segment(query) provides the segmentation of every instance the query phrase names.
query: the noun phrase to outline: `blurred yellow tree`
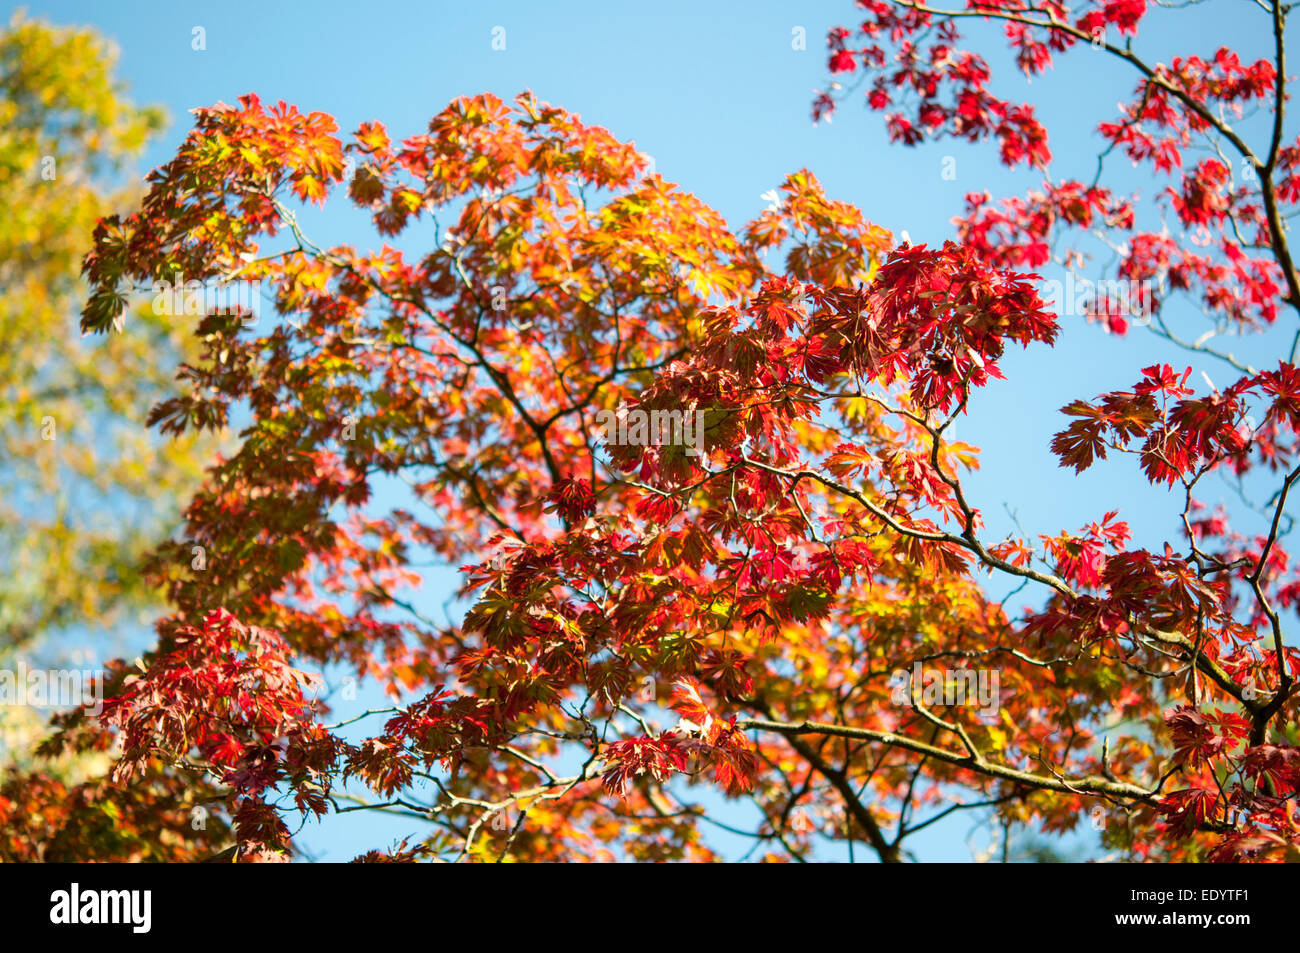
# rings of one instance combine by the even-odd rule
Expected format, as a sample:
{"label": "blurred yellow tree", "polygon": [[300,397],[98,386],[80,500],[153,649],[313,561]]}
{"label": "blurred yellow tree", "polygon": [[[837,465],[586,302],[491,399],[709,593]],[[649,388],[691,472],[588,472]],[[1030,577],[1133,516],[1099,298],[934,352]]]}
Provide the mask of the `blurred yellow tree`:
{"label": "blurred yellow tree", "polygon": [[[70,627],[99,629],[148,610],[156,596],[138,570],[143,553],[178,523],[179,504],[195,487],[205,450],[192,440],[160,442],[144,425],[150,407],[170,390],[172,376],[187,350],[170,318],[140,309],[123,333],[84,339],[77,325],[85,289],[78,273],[97,218],[115,210],[140,191],[126,176],[130,163],[164,124],[161,110],[131,105],[114,76],[115,50],[89,29],[55,27],[17,14],[0,33],[0,270],[0,586],[0,661]],[[0,751],[14,748],[13,728],[38,726],[42,719],[0,711]]]}

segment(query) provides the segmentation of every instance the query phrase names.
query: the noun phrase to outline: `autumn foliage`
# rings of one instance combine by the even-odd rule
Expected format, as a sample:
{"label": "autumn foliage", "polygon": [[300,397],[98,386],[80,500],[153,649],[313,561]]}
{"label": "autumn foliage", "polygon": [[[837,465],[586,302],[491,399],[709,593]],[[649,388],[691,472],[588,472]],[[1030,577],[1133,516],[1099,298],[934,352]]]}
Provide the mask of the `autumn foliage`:
{"label": "autumn foliage", "polygon": [[[948,435],[975,391],[999,379],[1008,349],[1030,349],[1050,361],[1059,325],[1034,276],[1066,235],[1102,227],[1123,234],[1119,276],[1158,279],[1161,292],[1138,322],[1158,335],[1173,293],[1189,294],[1215,319],[1249,330],[1300,306],[1282,218],[1300,196],[1293,179],[1300,144],[1283,142],[1275,69],[1222,52],[1140,70],[1135,100],[1100,131],[1110,145],[1173,181],[1161,196],[1185,227],[1216,230],[1206,247],[1142,228],[1133,200],[1096,183],[1051,181],[1026,198],[971,197],[955,243],[908,245],[826,195],[811,171],[790,174],[773,205],[736,232],[692,194],[652,173],[635,148],[530,95],[456,99],[419,135],[394,143],[379,122],[341,138],[331,117],[249,97],[197,112],[194,130],[133,215],[102,220],[84,268],[92,287],[83,327],[108,333],[135,291],[175,278],[259,281],[273,293],[276,317],[213,312],[191,322],[204,356],[181,368],[181,390],[153,413],[166,434],[238,425],[240,450],[214,467],[186,512],[186,536],[159,547],[152,566],[174,605],[141,665],[118,665],[103,716],[64,715],[49,747],[118,747],[112,777],[73,797],[29,779],[0,791],[0,841],[7,856],[31,852],[30,800],[44,797],[47,824],[71,828],[80,803],[187,805],[202,796],[230,822],[239,859],[285,857],[304,818],[370,806],[409,813],[412,838],[364,859],[707,859],[718,794],[743,802],[756,858],[808,857],[826,840],[855,843],[886,862],[905,859],[906,837],[946,811],[991,810],[1000,822],[1062,833],[1101,809],[1106,845],[1133,859],[1276,860],[1300,857],[1295,691],[1300,659],[1281,634],[1300,587],[1280,539],[1300,417],[1300,377],[1289,359],[1212,391],[1166,363],[1144,367],[1129,390],[1083,396],[1066,407],[1053,447],[1067,475],[1133,454],[1132,476],[1168,489],[1176,537],[1157,552],[1134,548],[1121,512],[1101,513],[1088,525],[991,540],[962,480],[979,453]],[[996,143],[1006,164],[1047,168],[1050,138],[1030,105],[996,98],[984,58],[961,48],[961,18],[1001,18],[1019,66],[1032,75],[1075,46],[1094,48],[1093,28],[1135,34],[1145,4],[985,4],[945,16],[914,4],[867,1],[862,28],[831,33],[830,71],[865,77],[867,101],[904,145],[943,135]],[[1278,132],[1243,185],[1221,161],[1184,162],[1197,137],[1237,135],[1221,116],[1247,101],[1278,109]],[[702,412],[705,452],[603,442],[596,414],[617,409]],[[1279,471],[1267,532],[1244,536],[1195,494],[1207,473]],[[997,670],[995,710],[898,696],[895,674],[920,664],[950,673]],[[321,667],[375,678],[396,700],[351,742],[330,719]],[[320,246],[302,223],[324,202],[348,202],[370,215],[378,247]],[[419,607],[422,565],[459,566],[468,607],[459,625],[438,624]],[[132,839],[110,831],[77,844],[86,857],[142,857]],[[172,852],[180,860],[228,846],[209,832],[180,831]],[[992,599],[988,580],[1025,584],[1024,607]],[[1100,312],[1110,332],[1135,332],[1127,320]]]}

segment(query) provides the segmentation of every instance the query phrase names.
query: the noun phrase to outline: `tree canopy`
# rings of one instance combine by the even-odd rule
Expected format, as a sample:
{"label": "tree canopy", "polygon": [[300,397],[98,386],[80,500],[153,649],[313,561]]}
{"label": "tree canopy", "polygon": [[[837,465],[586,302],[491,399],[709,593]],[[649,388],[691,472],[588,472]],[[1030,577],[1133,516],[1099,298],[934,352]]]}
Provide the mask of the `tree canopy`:
{"label": "tree canopy", "polygon": [[[984,4],[960,12],[865,0],[862,28],[831,32],[830,71],[860,74],[902,144],[945,135],[996,143],[1004,163],[1048,169],[1050,141],[1031,106],[995,97],[985,59],[960,47],[959,21],[974,16],[1003,21],[1018,64],[1030,76],[1073,46],[1135,70],[1136,97],[1099,130],[1108,144],[1173,183],[1155,196],[1185,232],[1210,231],[1208,244],[1147,226],[1138,201],[1092,183],[1051,179],[1026,198],[971,197],[955,239],[936,247],[902,241],[823,189],[812,170],[792,171],[767,207],[740,228],[648,166],[634,147],[525,91],[509,103],[490,93],[456,99],[420,134],[395,143],[379,121],[342,137],[332,116],[250,96],[197,111],[194,129],[131,214],[104,216],[85,261],[84,331],[109,334],[136,296],[178,280],[256,282],[273,296],[277,318],[252,325],[241,308],[216,308],[183,323],[200,352],[181,366],[182,391],[159,402],[150,421],[175,438],[239,424],[239,449],[213,466],[185,512],[184,533],[156,548],[150,569],[171,600],[154,650],[134,665],[115,663],[102,716],[64,714],[47,750],[116,750],[111,775],[58,795],[36,775],[0,789],[0,829],[8,856],[29,856],[42,836],[71,856],[286,859],[304,819],[362,809],[405,813],[411,837],[364,859],[716,859],[709,828],[739,832],[762,860],[808,859],[828,840],[893,863],[907,858],[908,837],[956,811],[988,811],[1006,826],[1061,834],[1092,816],[1106,846],[1131,859],[1297,860],[1296,652],[1283,637],[1298,585],[1284,546],[1300,401],[1294,354],[1259,370],[1222,355],[1236,379],[1219,390],[1164,362],[1145,367],[1129,389],[1079,395],[1052,444],[1065,479],[1092,466],[1130,466],[1132,479],[1166,488],[1179,536],[1155,551],[1136,546],[1120,511],[1098,513],[1091,523],[988,538],[982,507],[963,484],[980,451],[951,437],[976,392],[1000,378],[1009,347],[1054,360],[1059,323],[1032,268],[1085,262],[1070,236],[1096,233],[1119,249],[1115,274],[1155,292],[1136,315],[1099,295],[1092,313],[1111,334],[1144,328],[1177,343],[1169,302],[1189,295],[1219,330],[1271,325],[1300,304],[1286,229],[1300,148],[1284,131],[1283,8],[1271,7],[1277,59],[1244,65],[1230,52],[1148,66],[1122,38],[1136,33],[1144,4]],[[1208,473],[1276,473],[1264,534],[1244,535],[1198,497]],[[394,706],[358,716],[368,736],[349,742],[330,715],[319,671],[339,665],[387,686]],[[343,201],[368,212],[374,235],[326,248],[303,224],[305,206]],[[469,610],[450,626],[421,611],[422,566],[458,565]],[[1263,146],[1250,146],[1230,118],[1245,102],[1273,112]],[[195,804],[211,805],[222,821],[196,832],[185,823]]]}

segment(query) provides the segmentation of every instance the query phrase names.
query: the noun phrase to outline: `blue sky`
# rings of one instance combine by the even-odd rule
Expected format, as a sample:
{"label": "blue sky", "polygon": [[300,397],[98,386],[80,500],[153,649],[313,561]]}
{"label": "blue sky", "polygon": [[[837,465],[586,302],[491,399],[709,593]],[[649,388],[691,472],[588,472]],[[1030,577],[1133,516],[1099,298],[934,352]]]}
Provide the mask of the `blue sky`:
{"label": "blue sky", "polygon": [[[489,90],[507,99],[525,88],[610,130],[655,158],[656,171],[702,198],[738,226],[765,207],[761,195],[801,166],[811,168],[834,198],[855,202],[870,219],[920,242],[949,238],[965,193],[1019,194],[1039,181],[1033,174],[1008,172],[998,165],[994,149],[944,142],[910,150],[888,144],[879,115],[868,113],[856,97],[844,104],[833,123],[813,127],[808,114],[813,91],[826,82],[824,40],[828,27],[860,20],[849,1],[819,2],[474,3],[107,3],[46,1],[27,4],[28,15],[95,26],[121,48],[119,70],[136,101],[163,105],[172,124],[141,163],[141,171],[168,159],[189,128],[188,110],[255,91],[265,102],[280,99],[335,115],[345,133],[364,120],[382,120],[395,139],[424,131],[429,119],[455,97]],[[1139,331],[1122,340],[1068,317],[1056,349],[1009,355],[1002,366],[1009,380],[989,387],[959,426],[959,437],[983,448],[984,468],[969,480],[969,493],[986,514],[991,539],[1011,528],[1003,504],[1011,505],[1030,534],[1075,528],[1118,506],[1143,546],[1177,541],[1176,504],[1168,492],[1145,487],[1128,461],[1105,464],[1077,477],[1059,469],[1047,443],[1064,422],[1057,409],[1074,399],[1133,384],[1141,367],[1159,360],[1206,370],[1221,388],[1231,380],[1224,369],[1161,345]],[[1136,77],[1122,66],[1085,48],[1061,60],[1057,71],[1029,85],[995,53],[988,56],[1000,78],[998,92],[1033,99],[1053,135],[1055,177],[1091,178],[1099,147],[1093,129],[1130,95]],[[1211,55],[1219,44],[1234,45],[1248,59],[1265,52],[1268,36],[1262,11],[1239,0],[1215,0],[1189,11],[1152,14],[1157,30],[1136,46],[1155,60],[1175,52]],[[318,856],[342,860],[411,827],[353,815],[307,838]],[[964,821],[929,828],[915,845],[925,859],[967,859]],[[357,219],[327,211],[316,219],[316,236],[328,241],[375,241],[373,232],[350,229]],[[1282,331],[1233,349],[1261,363],[1279,354]],[[1150,195],[1154,185],[1116,160],[1112,185]],[[956,180],[940,176],[947,156],[955,158]],[[504,28],[505,50],[493,49],[494,29]],[[193,50],[194,28],[202,28],[205,50]],[[430,592],[425,604],[440,606],[444,594]]]}

